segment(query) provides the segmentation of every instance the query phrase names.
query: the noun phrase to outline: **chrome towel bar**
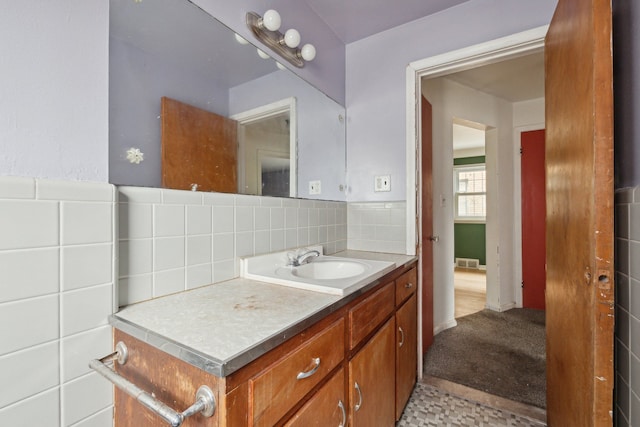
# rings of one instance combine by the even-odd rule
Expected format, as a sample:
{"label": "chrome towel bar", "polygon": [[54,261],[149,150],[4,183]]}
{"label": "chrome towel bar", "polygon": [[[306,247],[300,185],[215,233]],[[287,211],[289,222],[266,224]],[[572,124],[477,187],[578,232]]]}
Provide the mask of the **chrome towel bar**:
{"label": "chrome towel bar", "polygon": [[115,359],[121,365],[127,362],[128,354],[126,345],[119,341],[116,346],[116,350],[111,354],[100,359],[90,360],[89,367],[110,381],[117,387],[135,399],[143,405],[155,413],[172,426],[177,427],[181,426],[185,419],[200,412],[204,417],[211,417],[215,412],[216,407],[215,396],[209,387],[204,385],[199,388],[196,393],[195,402],[188,408],[182,412],[176,411],[115,372],[113,368]]}

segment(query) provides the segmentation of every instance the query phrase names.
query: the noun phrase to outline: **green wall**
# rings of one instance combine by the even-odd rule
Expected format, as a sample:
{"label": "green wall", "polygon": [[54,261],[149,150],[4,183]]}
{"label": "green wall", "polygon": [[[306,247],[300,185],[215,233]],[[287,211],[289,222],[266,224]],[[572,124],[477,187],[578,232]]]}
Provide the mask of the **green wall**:
{"label": "green wall", "polygon": [[477,156],[475,157],[454,158],[454,165],[461,165],[478,164],[482,164],[486,163],[486,159],[485,156]]}
{"label": "green wall", "polygon": [[455,223],[454,226],[454,253],[456,258],[464,258],[479,259],[480,265],[486,265],[486,228],[485,224]]}
{"label": "green wall", "polygon": [[[464,258],[479,259],[480,265],[486,265],[486,225],[474,223],[454,223],[454,254],[455,258]],[[454,165],[484,164],[486,160],[484,155],[475,157],[458,158],[454,159]]]}

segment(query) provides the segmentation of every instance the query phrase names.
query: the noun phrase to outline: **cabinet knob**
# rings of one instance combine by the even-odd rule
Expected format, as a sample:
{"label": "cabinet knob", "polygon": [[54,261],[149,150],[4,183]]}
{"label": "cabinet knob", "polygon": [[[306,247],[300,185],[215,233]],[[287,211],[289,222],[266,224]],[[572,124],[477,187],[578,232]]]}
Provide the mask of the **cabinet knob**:
{"label": "cabinet knob", "polygon": [[342,421],[339,425],[338,427],[345,427],[346,425],[346,412],[345,407],[341,399],[340,401],[339,399],[338,406],[340,408],[342,415]]}
{"label": "cabinet knob", "polygon": [[307,378],[311,376],[317,372],[319,368],[321,363],[320,358],[315,358],[311,360],[314,364],[313,368],[308,371],[304,372],[299,372],[297,376],[298,381],[299,380]]}
{"label": "cabinet knob", "polygon": [[405,284],[405,288],[409,289],[413,287],[413,284],[409,282]]}
{"label": "cabinet knob", "polygon": [[358,383],[356,381],[355,383],[355,389],[357,392],[359,397],[359,401],[358,402],[354,407],[355,411],[357,412],[361,408],[363,399],[362,393]]}
{"label": "cabinet knob", "polygon": [[400,338],[399,347],[402,347],[404,343],[405,337],[404,332],[402,328],[403,327],[398,327],[399,332],[400,334]]}

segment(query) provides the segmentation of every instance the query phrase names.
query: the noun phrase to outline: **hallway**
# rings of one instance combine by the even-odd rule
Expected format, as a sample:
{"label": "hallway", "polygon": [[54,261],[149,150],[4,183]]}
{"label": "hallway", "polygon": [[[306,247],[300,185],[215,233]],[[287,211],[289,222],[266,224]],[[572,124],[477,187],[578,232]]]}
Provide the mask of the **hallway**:
{"label": "hallway", "polygon": [[483,310],[486,303],[486,272],[481,270],[455,269],[454,274],[454,287],[455,309],[455,319]]}
{"label": "hallway", "polygon": [[542,408],[546,407],[546,380],[545,315],[544,311],[529,309],[514,309],[499,313],[487,309],[457,319],[458,325],[441,332],[435,336],[434,343],[424,357],[424,376],[432,376],[467,386],[488,393]]}

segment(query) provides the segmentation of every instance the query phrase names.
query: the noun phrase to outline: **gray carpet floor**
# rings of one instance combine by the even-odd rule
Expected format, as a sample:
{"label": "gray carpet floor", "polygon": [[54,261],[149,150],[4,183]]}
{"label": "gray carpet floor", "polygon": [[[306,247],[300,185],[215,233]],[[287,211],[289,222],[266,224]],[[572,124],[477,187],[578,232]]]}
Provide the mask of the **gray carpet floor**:
{"label": "gray carpet floor", "polygon": [[433,344],[425,355],[424,373],[502,397],[542,408],[546,408],[546,389],[545,322],[544,311],[529,309],[513,309],[502,313],[486,310],[457,319],[458,325],[442,332],[435,336]]}

